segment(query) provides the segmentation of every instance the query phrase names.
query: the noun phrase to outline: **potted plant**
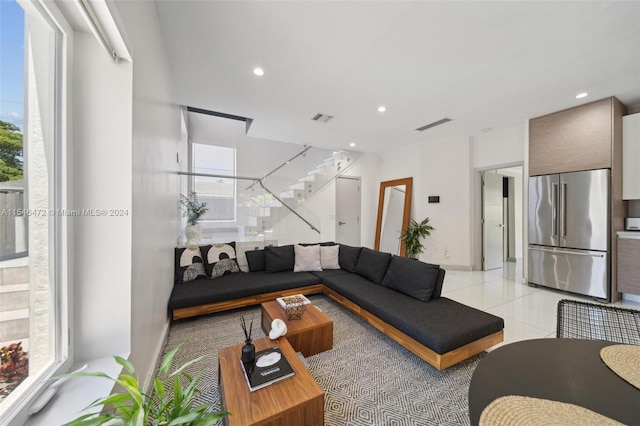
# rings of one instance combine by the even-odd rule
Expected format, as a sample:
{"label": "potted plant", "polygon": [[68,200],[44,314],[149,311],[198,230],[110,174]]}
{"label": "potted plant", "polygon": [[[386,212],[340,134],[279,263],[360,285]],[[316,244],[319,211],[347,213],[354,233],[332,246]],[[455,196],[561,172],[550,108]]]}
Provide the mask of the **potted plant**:
{"label": "potted plant", "polygon": [[191,192],[189,196],[181,195],[181,201],[187,217],[187,225],[185,228],[185,234],[187,238],[187,246],[196,246],[200,244],[201,236],[201,229],[198,223],[200,219],[208,210],[207,203],[198,201],[197,195],[195,192]]}
{"label": "potted plant", "polygon": [[[183,370],[202,360],[205,356],[198,357],[169,372],[174,357],[181,346],[177,346],[163,357],[159,370],[158,377],[154,378],[152,389],[147,393],[140,382],[135,376],[135,370],[132,364],[122,357],[114,356],[115,360],[125,369],[115,380],[103,372],[77,372],[59,377],[102,377],[113,381],[120,387],[116,387],[119,391],[93,402],[86,408],[103,407],[102,412],[82,415],[64,426],[89,426],[105,424],[112,425],[160,425],[206,426],[214,424],[230,414],[224,411],[210,410],[217,404],[211,403],[195,405],[194,399],[198,392],[197,386],[201,373],[191,376]],[[165,389],[166,383],[172,383],[172,388]]]}
{"label": "potted plant", "polygon": [[404,243],[406,250],[406,256],[413,258],[417,258],[419,254],[424,251],[424,246],[421,241],[422,238],[430,235],[435,228],[429,225],[429,216],[419,223],[412,219],[407,227],[402,233],[400,237],[401,241]]}

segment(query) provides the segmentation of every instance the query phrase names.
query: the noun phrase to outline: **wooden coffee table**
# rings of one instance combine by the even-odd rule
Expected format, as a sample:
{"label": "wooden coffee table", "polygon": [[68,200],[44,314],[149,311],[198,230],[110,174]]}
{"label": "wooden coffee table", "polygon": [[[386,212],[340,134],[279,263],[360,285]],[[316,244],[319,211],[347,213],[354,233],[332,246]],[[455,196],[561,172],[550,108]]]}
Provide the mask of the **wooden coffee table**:
{"label": "wooden coffee table", "polygon": [[324,394],[287,340],[283,338],[273,341],[266,337],[253,341],[257,351],[278,345],[296,373],[294,376],[252,392],[249,391],[240,360],[242,343],[219,350],[219,382],[221,401],[225,410],[232,414],[223,420],[226,425],[249,426],[253,425],[268,426],[303,425],[320,426],[324,425]]}
{"label": "wooden coffee table", "polygon": [[333,345],[333,321],[312,304],[306,304],[306,310],[300,320],[287,320],[284,310],[276,301],[272,301],[261,304],[262,316],[261,322],[263,331],[268,335],[271,328],[271,324],[274,319],[279,318],[285,322],[288,330],[285,336],[295,351],[301,352],[306,357],[331,349]]}

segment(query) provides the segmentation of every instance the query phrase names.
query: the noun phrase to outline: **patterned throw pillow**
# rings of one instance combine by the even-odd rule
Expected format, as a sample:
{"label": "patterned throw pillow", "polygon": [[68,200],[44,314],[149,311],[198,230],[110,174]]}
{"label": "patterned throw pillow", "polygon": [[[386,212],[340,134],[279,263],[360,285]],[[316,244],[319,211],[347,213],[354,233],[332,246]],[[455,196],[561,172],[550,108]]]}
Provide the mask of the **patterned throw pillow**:
{"label": "patterned throw pillow", "polygon": [[236,258],[235,243],[233,242],[223,244],[216,244],[207,246],[203,248],[203,254],[205,258],[205,263],[209,277],[213,279],[221,276],[227,274],[240,272],[240,270]]}
{"label": "patterned throw pillow", "polygon": [[180,283],[192,281],[198,278],[207,276],[200,248],[198,247],[189,247],[185,248],[175,248],[175,282]]}

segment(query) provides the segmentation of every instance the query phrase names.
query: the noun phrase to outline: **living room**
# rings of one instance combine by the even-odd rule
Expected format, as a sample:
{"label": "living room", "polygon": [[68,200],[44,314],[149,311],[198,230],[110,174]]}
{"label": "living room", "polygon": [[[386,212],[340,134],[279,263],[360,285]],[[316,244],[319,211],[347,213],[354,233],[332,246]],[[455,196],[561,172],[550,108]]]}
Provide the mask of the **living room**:
{"label": "living room", "polygon": [[[96,359],[102,367],[113,354],[125,354],[144,377],[151,375],[170,325],[166,307],[173,287],[173,249],[184,237],[184,221],[179,212],[180,193],[185,193],[186,179],[177,172],[188,172],[189,132],[182,107],[190,106],[252,118],[249,138],[363,153],[353,174],[361,178],[361,246],[373,248],[379,187],[381,181],[414,177],[412,218],[429,217],[436,230],[429,238],[421,260],[441,265],[449,271],[452,286],[479,270],[482,249],[478,239],[479,171],[520,165],[528,176],[528,119],[615,95],[629,107],[640,104],[639,53],[632,48],[638,39],[637,4],[575,3],[557,6],[552,22],[545,22],[551,4],[537,10],[533,4],[507,4],[488,13],[480,2],[467,11],[435,4],[437,11],[422,10],[430,5],[402,3],[384,27],[390,5],[336,5],[338,11],[319,3],[291,5],[287,13],[277,10],[277,4],[242,4],[196,2],[191,9],[181,2],[92,2],[105,33],[119,59],[114,63],[81,8],[59,1],[57,16],[67,18],[68,43],[74,54],[64,63],[72,73],[67,86],[68,127],[66,208],[101,208],[128,211],[128,217],[76,217],[69,220],[70,231],[61,251],[66,254],[69,287],[62,293],[69,306],[67,345],[69,364],[79,365]],[[439,31],[447,27],[462,55],[450,50],[428,74],[415,57],[441,51]],[[321,73],[345,93],[340,97],[311,97],[305,87],[307,78],[323,90]],[[421,19],[435,30],[401,50],[398,41]],[[366,68],[371,40],[391,54],[382,70]],[[282,45],[269,49],[260,45],[259,22],[272,24]],[[352,31],[341,54],[336,53],[338,33],[328,42],[325,32],[313,33],[324,25]],[[313,45],[313,54],[294,58],[302,64],[300,69],[282,71],[278,54],[304,51]],[[521,37],[509,44],[499,28],[488,28],[510,18],[522,25],[508,35]],[[401,81],[424,77],[435,84],[422,90]],[[414,129],[450,115],[453,121],[422,132]],[[316,112],[335,115],[333,122],[322,124],[309,120]],[[557,36],[559,40],[553,63],[543,54]],[[578,40],[597,27],[590,40],[604,40],[594,48]],[[290,158],[285,150],[268,157],[276,166]],[[471,70],[452,82],[442,83],[448,72]],[[514,282],[527,277],[526,262],[519,262]],[[531,72],[519,73],[517,68],[499,68],[506,63],[528,65]],[[185,41],[175,34],[185,29],[176,23],[195,27]],[[226,31],[240,22],[243,28],[251,37]],[[235,69],[214,73],[216,59]],[[494,116],[501,104],[513,109],[511,115]],[[552,24],[557,33],[539,34],[539,27]],[[570,25],[569,38],[560,39],[562,24]],[[584,59],[584,76],[570,71]],[[607,67],[593,67],[591,60],[599,55]],[[396,134],[387,127],[390,121],[404,125]],[[350,115],[352,98],[358,101],[360,112]],[[215,33],[217,44],[207,47],[209,31]],[[253,75],[254,66],[264,66],[264,77]],[[590,91],[588,99],[574,99],[582,89]],[[284,45],[286,38],[299,38],[300,45]],[[265,167],[250,174],[259,177],[273,168]],[[263,86],[282,94],[269,98]],[[428,203],[428,196],[441,196],[438,204]],[[289,104],[281,112],[275,111],[275,103]],[[329,241],[335,227],[323,227]],[[73,410],[84,404],[77,402],[66,405]],[[496,86],[489,78],[499,78],[503,84]],[[412,53],[410,48],[421,45],[423,50]],[[373,32],[377,23],[387,30]],[[233,51],[229,56],[217,57],[228,49]],[[307,33],[304,26],[318,20]],[[292,86],[284,85],[288,78],[296,81]],[[371,87],[385,87],[378,95]],[[513,104],[529,105],[516,111]],[[483,17],[474,24],[473,13]],[[64,405],[61,393],[55,403]],[[550,83],[541,89],[538,80]],[[370,126],[368,132],[353,130]]]}

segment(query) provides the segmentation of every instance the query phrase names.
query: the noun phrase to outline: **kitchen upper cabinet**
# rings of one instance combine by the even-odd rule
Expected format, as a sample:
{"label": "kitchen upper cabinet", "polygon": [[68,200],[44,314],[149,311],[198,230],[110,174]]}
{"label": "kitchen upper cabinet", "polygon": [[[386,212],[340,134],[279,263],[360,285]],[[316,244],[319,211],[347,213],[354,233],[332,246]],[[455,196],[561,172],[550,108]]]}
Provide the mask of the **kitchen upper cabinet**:
{"label": "kitchen upper cabinet", "polygon": [[620,120],[624,107],[616,98],[608,98],[602,100],[532,119],[529,124],[529,172],[530,176],[576,171],[609,168],[613,167],[613,146],[614,136],[617,129],[616,120]]}
{"label": "kitchen upper cabinet", "polygon": [[627,200],[640,199],[640,113],[629,115],[623,117],[623,199]]}

